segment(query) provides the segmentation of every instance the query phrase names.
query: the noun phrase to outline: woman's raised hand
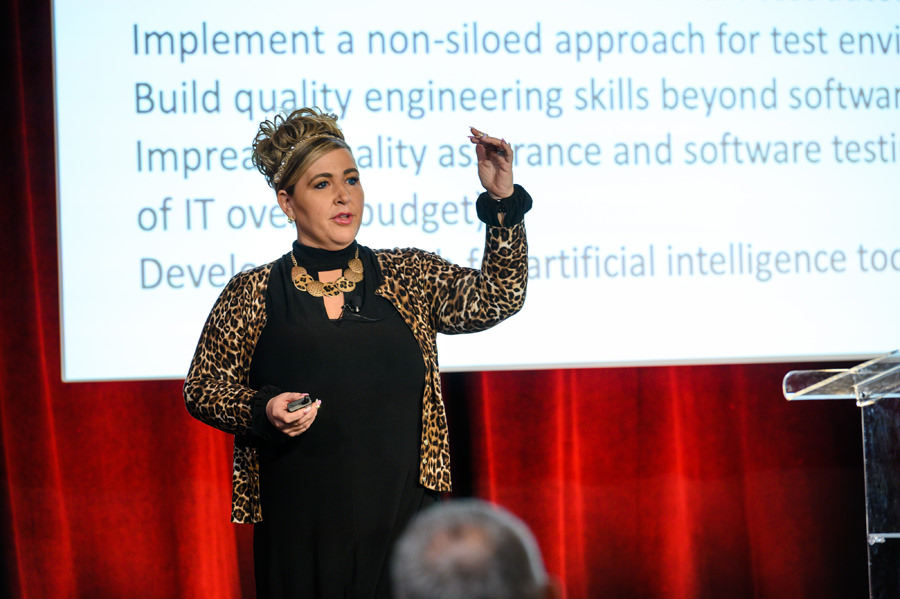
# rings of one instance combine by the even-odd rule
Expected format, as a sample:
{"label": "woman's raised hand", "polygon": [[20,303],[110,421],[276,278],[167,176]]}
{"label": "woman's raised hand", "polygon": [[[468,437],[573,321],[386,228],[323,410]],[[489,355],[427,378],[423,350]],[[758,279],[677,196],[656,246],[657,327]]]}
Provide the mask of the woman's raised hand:
{"label": "woman's raised hand", "polygon": [[266,414],[271,423],[281,432],[291,437],[295,437],[306,431],[314,421],[321,403],[320,399],[309,406],[293,412],[288,411],[287,406],[291,402],[302,398],[305,394],[293,392],[284,392],[270,399],[266,406]]}
{"label": "woman's raised hand", "polygon": [[476,145],[476,153],[478,161],[478,173],[482,184],[492,198],[501,199],[511,196],[514,190],[512,169],[513,159],[513,151],[511,145],[503,139],[492,137],[471,126],[470,141]]}

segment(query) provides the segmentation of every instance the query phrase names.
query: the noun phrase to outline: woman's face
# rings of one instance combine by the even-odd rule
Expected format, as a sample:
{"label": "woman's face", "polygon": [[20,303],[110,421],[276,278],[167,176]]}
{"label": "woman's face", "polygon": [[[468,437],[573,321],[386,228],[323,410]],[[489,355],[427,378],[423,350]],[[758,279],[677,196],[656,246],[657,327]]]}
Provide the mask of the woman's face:
{"label": "woman's face", "polygon": [[311,165],[294,186],[294,192],[291,196],[284,190],[278,191],[278,201],[285,213],[296,220],[298,239],[303,245],[328,250],[339,250],[353,242],[360,228],[364,204],[364,194],[356,164],[350,152],[345,149],[335,149],[324,155]]}

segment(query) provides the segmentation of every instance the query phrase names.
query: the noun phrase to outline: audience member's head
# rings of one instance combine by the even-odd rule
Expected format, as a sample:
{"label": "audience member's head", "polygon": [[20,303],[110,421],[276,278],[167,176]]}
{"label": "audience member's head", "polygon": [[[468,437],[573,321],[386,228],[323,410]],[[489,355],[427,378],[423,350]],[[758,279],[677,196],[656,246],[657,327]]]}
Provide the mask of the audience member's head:
{"label": "audience member's head", "polygon": [[470,499],[447,502],[421,513],[401,536],[394,553],[392,567],[394,593],[397,599],[541,599],[554,596],[556,589],[547,576],[537,543],[525,524],[506,510],[483,501]]}

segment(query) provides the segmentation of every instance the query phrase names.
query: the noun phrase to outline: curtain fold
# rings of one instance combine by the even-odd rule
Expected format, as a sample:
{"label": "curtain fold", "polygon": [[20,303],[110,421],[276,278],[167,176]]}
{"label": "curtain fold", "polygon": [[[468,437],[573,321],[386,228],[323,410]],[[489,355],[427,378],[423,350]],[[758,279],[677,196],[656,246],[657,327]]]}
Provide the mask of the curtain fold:
{"label": "curtain fold", "polygon": [[[781,376],[796,365],[735,365],[469,373],[444,375],[453,448],[455,496],[477,495],[509,507],[535,530],[550,570],[562,580],[570,597],[655,598],[863,597],[866,592],[866,552],[859,414],[854,406],[839,402],[786,403],[780,395]],[[5,265],[0,271],[0,435],[4,563],[2,591],[10,598],[77,597],[252,597],[251,528],[229,524],[231,438],[189,418],[182,404],[180,381],[121,382],[64,384],[60,380],[59,309],[50,5],[15,0],[5,6],[0,42],[4,48],[3,88],[7,93],[1,158],[5,184],[0,243]],[[110,287],[117,285],[117,273],[108,273]]]}
{"label": "curtain fold", "polygon": [[[50,403],[53,375],[53,310],[48,314],[46,301],[52,296],[45,274],[55,271],[53,203],[47,219],[41,219],[41,182],[53,189],[53,152],[41,152],[41,134],[52,130],[52,99],[45,92],[35,107],[30,98],[43,83],[29,71],[36,64],[32,52],[44,53],[47,39],[24,26],[30,16],[15,2],[5,8],[3,89],[7,91],[5,130],[2,158],[5,175],[4,229],[0,249],[6,258],[0,282],[3,288],[0,315],[2,326],[3,389],[0,404],[0,430],[3,442],[5,484],[4,507],[8,510],[5,548],[10,558],[6,571],[12,585],[22,587],[29,585],[44,596],[58,595],[74,585],[75,576],[69,516],[62,492],[57,427]],[[45,557],[49,576],[39,578],[33,574],[29,558],[37,553]],[[16,442],[24,434],[42,441],[31,447]],[[39,110],[46,106],[49,127],[42,126]],[[36,240],[51,240],[49,249],[37,246]],[[46,10],[37,17],[46,19]]]}

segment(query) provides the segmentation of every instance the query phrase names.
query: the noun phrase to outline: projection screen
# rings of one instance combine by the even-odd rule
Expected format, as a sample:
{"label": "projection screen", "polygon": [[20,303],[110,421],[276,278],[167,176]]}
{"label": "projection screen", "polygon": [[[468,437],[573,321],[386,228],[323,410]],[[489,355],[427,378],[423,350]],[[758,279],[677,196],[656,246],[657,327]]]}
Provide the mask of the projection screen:
{"label": "projection screen", "polygon": [[358,240],[371,248],[416,246],[477,269],[485,235],[473,207],[480,190],[467,128],[472,125],[515,144],[515,177],[534,197],[534,208],[526,217],[530,251],[528,296],[521,313],[484,334],[440,337],[441,366],[449,370],[815,360],[861,357],[890,350],[900,341],[896,304],[900,283],[900,118],[900,1],[633,0],[629,2],[296,2],[115,2],[58,0],[53,3],[63,375],[66,380],[183,378],[207,313],[228,279],[238,271],[269,262],[288,252],[295,235],[248,155],[260,120],[312,104],[338,116],[359,166],[368,204]]}

